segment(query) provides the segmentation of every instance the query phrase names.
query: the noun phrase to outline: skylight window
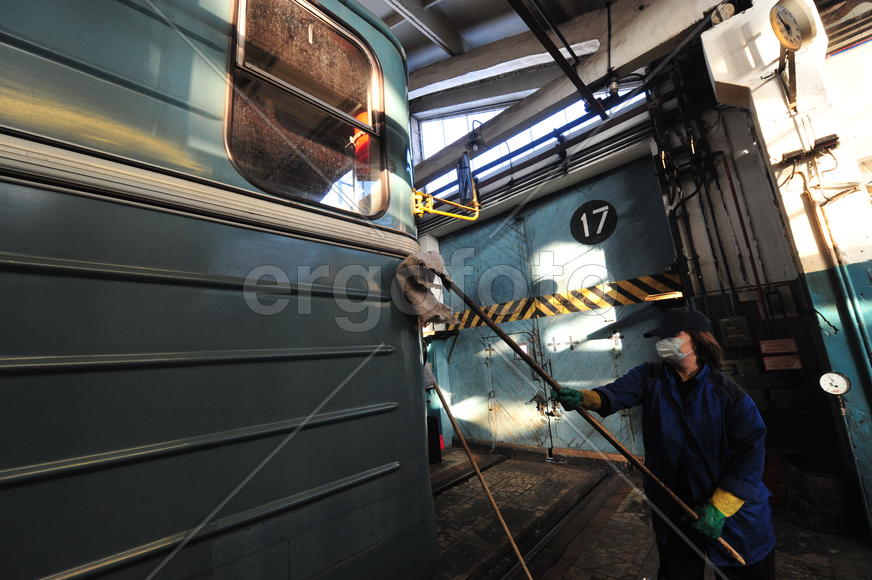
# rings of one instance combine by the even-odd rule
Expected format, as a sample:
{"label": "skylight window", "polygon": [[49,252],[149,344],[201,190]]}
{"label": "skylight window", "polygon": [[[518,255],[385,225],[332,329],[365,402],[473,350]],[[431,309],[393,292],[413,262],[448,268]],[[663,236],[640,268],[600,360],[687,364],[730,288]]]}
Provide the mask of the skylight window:
{"label": "skylight window", "polygon": [[[539,122],[498,144],[487,144],[491,148],[471,160],[472,169],[478,179],[482,179],[506,169],[513,163],[518,163],[525,157],[553,148],[555,144],[554,139],[547,139],[516,157],[504,161],[481,172],[481,168],[524,147],[566,125],[584,116],[587,112],[583,102],[579,100],[560,110]],[[441,150],[455,141],[465,138],[479,125],[499,114],[504,109],[496,109],[443,118],[427,120],[421,123],[422,150],[425,159]],[[427,184],[424,191],[432,193],[456,181],[456,172],[452,170]],[[564,137],[571,138],[587,130],[599,122],[599,118],[595,116],[563,132]],[[608,110],[613,114],[645,99],[644,90],[640,93]],[[456,186],[436,194],[440,197],[456,192]],[[620,95],[626,95],[630,90],[623,90]]]}

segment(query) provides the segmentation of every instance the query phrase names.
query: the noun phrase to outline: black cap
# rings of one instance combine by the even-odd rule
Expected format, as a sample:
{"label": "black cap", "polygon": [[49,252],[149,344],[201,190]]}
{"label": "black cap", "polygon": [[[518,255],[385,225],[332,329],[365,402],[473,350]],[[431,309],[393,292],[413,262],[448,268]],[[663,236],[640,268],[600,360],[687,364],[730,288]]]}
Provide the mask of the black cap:
{"label": "black cap", "polygon": [[644,333],[642,337],[660,337],[662,338],[674,336],[680,332],[693,329],[712,332],[712,328],[711,323],[705,315],[698,311],[685,307],[668,309],[663,319],[658,327]]}

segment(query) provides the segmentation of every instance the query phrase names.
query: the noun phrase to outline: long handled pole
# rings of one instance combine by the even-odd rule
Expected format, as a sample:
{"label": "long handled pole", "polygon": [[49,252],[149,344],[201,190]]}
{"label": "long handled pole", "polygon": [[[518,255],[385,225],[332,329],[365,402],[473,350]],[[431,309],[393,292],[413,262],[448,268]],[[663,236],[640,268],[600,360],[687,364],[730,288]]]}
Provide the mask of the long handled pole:
{"label": "long handled pole", "polygon": [[528,579],[534,580],[519,549],[497,505],[483,476],[460,428],[454,417],[438,384],[434,384],[435,389],[445,411],[453,428],[461,443],[489,501],[518,560]]}
{"label": "long handled pole", "polygon": [[[449,289],[459,296],[468,307],[483,321],[524,361],[544,380],[556,391],[562,389],[561,385],[552,377],[526,352],[491,319],[488,315],[455,285],[450,279],[439,272],[435,272],[441,279],[445,288]],[[699,518],[695,511],[682,500],[646,466],[641,462],[613,435],[595,418],[585,409],[580,406],[574,409],[624,457],[662,490],[694,521]],[[739,553],[720,536],[716,541],[739,563],[745,566],[745,561]]]}

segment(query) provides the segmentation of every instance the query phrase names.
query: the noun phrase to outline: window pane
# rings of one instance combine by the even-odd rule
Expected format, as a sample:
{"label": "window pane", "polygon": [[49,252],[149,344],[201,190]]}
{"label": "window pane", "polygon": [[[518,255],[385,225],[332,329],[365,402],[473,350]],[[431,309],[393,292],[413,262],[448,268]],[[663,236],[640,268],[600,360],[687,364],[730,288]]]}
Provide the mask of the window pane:
{"label": "window pane", "polygon": [[439,151],[449,144],[467,135],[477,127],[479,123],[483,123],[492,118],[504,110],[504,107],[492,110],[476,112],[469,114],[451,116],[422,121],[421,126],[422,155],[425,159]]}
{"label": "window pane", "polygon": [[235,162],[244,176],[259,188],[282,196],[300,197],[365,215],[376,213],[382,209],[385,197],[380,174],[381,156],[378,139],[372,134],[305,102],[301,98],[237,70],[236,81],[239,94],[233,99],[232,126],[229,137],[229,147]]}
{"label": "window pane", "polygon": [[[429,184],[425,188],[426,193],[432,193],[444,186],[457,180],[457,174],[456,170],[452,170]],[[438,194],[438,197],[445,197],[457,192],[458,189],[456,185],[455,186],[445,191]]]}
{"label": "window pane", "polygon": [[441,119],[422,122],[421,127],[422,155],[424,159],[429,157],[444,148],[446,144],[443,131],[443,124]]}
{"label": "window pane", "polygon": [[253,65],[263,71],[367,124],[371,124],[369,96],[373,78],[373,67],[362,48],[325,21],[295,2],[287,0],[248,0],[246,8],[245,35],[245,65]]}

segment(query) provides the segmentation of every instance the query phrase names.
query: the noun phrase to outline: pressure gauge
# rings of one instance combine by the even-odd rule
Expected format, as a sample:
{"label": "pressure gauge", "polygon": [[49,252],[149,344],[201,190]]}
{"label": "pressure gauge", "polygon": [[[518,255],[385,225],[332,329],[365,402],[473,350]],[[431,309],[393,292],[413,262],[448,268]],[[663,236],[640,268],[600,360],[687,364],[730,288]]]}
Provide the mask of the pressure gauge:
{"label": "pressure gauge", "polygon": [[783,48],[794,51],[798,50],[806,43],[812,39],[815,33],[815,25],[814,20],[807,7],[801,0],[779,0],[770,11],[770,22],[776,37]]}
{"label": "pressure gauge", "polygon": [[731,3],[724,3],[718,5],[711,15],[711,22],[714,24],[718,24],[734,16],[736,12],[735,6]]}
{"label": "pressure gauge", "polygon": [[828,372],[821,375],[819,382],[822,389],[826,392],[833,395],[843,395],[849,391],[851,387],[851,383],[848,377],[838,372]]}

